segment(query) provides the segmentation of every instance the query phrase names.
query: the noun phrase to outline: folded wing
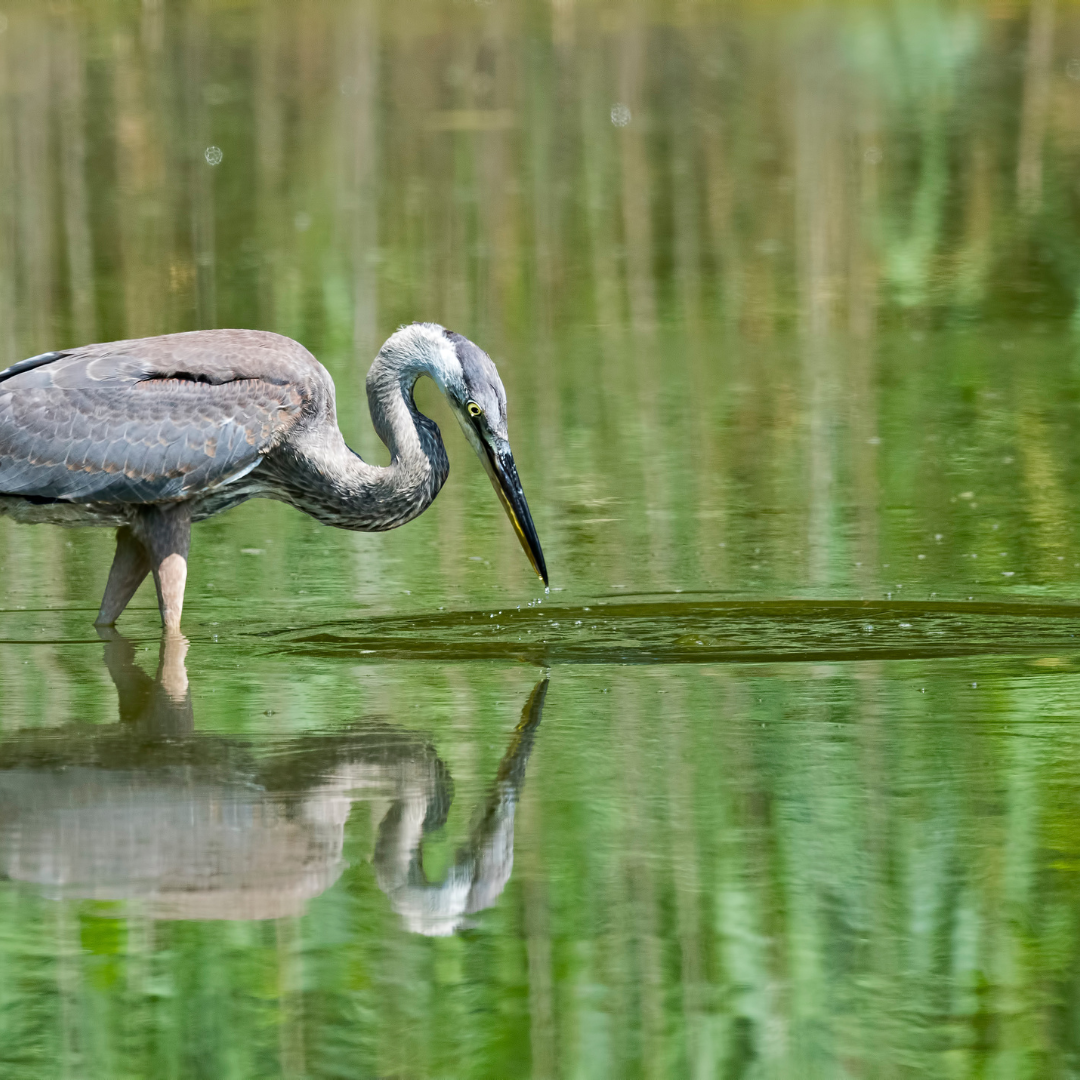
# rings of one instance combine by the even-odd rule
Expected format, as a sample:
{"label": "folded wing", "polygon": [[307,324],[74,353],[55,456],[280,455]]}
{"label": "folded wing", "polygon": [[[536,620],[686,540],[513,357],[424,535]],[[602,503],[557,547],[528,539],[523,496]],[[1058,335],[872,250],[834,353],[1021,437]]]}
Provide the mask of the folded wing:
{"label": "folded wing", "polygon": [[285,437],[304,410],[303,383],[319,366],[301,346],[282,337],[247,331],[210,331],[103,345],[40,357],[0,372],[0,494],[75,501],[146,503],[181,498],[222,485],[247,473]]}

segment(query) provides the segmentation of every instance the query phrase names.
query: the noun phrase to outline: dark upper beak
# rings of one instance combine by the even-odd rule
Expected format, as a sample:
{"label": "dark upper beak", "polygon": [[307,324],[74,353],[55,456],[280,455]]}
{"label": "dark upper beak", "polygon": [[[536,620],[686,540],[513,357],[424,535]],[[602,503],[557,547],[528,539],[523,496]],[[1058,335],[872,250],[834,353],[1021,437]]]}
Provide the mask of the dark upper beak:
{"label": "dark upper beak", "polygon": [[519,540],[532,566],[546,586],[549,582],[544,558],[536,531],[520,481],[509,444],[504,440],[490,436],[485,432],[479,431],[481,442],[486,452],[482,460],[495,489]]}

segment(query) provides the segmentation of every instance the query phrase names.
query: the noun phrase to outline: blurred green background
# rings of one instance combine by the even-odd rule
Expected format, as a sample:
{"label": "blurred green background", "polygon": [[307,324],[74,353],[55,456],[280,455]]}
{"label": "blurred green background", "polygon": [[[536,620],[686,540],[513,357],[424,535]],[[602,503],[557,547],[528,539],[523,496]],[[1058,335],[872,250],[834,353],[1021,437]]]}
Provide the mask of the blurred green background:
{"label": "blurred green background", "polygon": [[[343,431],[363,456],[385,460],[367,418],[362,377],[382,339],[411,319],[438,320],[489,350],[507,385],[514,450],[552,574],[543,597],[483,475],[431,387],[418,398],[447,434],[452,477],[431,510],[403,530],[373,536],[329,530],[281,504],[254,501],[195,530],[185,615],[188,655],[158,657],[157,605],[147,589],[119,625],[132,642],[102,645],[90,630],[111,556],[111,535],[0,523],[0,948],[0,1075],[15,1077],[1073,1077],[1080,1069],[1080,647],[1080,500],[1080,7],[1070,2],[603,3],[590,0],[110,0],[82,3],[9,3],[0,14],[0,365],[70,344],[217,326],[262,327],[302,340],[335,375]],[[514,731],[543,672],[550,676],[542,722]]]}

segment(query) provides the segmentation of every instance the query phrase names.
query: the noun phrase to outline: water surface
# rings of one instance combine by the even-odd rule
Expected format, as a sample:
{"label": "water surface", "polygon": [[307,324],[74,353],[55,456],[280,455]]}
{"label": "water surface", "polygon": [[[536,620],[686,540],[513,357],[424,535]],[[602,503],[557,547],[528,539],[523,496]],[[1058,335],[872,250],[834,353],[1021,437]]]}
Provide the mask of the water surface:
{"label": "water surface", "polygon": [[431,510],[401,531],[371,536],[327,529],[283,505],[255,501],[195,529],[182,642],[162,642],[150,589],[104,638],[92,626],[112,551],[108,533],[0,524],[0,1074],[21,1078],[112,1077],[1072,1077],[1080,1066],[1080,498],[1080,368],[1077,349],[1080,21],[1062,4],[628,5],[591,2],[146,3],[8,6],[0,23],[0,363],[81,342],[213,326],[257,326],[298,337],[335,375],[342,429],[363,455],[384,460],[366,416],[362,378],[379,342],[403,320],[437,319],[489,349],[508,386],[512,442],[553,579],[540,590],[481,470],[431,386],[417,397],[446,433],[452,477]]}

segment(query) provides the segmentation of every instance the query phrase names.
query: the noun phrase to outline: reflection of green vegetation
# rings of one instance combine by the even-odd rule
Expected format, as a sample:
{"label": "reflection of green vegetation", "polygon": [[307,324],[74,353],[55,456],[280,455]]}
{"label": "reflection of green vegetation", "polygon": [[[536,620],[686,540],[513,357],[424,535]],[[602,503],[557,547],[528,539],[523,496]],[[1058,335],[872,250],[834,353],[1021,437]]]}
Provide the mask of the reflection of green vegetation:
{"label": "reflection of green vegetation", "polygon": [[884,164],[887,176],[879,226],[885,275],[901,308],[924,307],[931,301],[934,263],[946,255],[945,210],[954,178],[950,174],[949,126],[958,107],[957,86],[976,58],[978,25],[970,12],[947,13],[936,4],[893,4],[889,16],[865,14],[858,32],[847,43],[851,63],[860,70],[862,89],[880,98],[885,114],[878,119],[882,129],[894,137],[887,140],[890,161],[886,166],[883,148],[873,147],[871,163]]}
{"label": "reflection of green vegetation", "polygon": [[[200,5],[187,14],[168,6],[72,9],[46,24],[34,5],[14,6],[2,45],[8,77],[5,115],[4,322],[8,357],[89,336],[108,337],[203,325],[259,322],[310,341],[340,365],[354,340],[367,351],[385,329],[420,312],[461,326],[483,323],[492,333],[554,328],[568,316],[621,320],[632,298],[651,295],[668,313],[722,312],[738,324],[785,321],[793,293],[812,287],[798,268],[819,265],[784,253],[805,243],[825,245],[826,287],[841,306],[854,277],[867,273],[887,284],[883,303],[947,314],[960,302],[942,282],[975,238],[964,229],[996,224],[979,256],[990,285],[975,314],[993,314],[1025,302],[1024,288],[1045,287],[1045,314],[1068,314],[1077,287],[1072,196],[1075,85],[1056,51],[1042,114],[1041,212],[1017,215],[1014,177],[1026,71],[1014,61],[1028,29],[1024,10],[1007,19],[932,2],[862,5],[793,19],[783,5],[751,15],[690,3],[679,27],[594,5],[516,5],[501,14],[431,3],[420,17],[371,0],[346,15],[330,4]],[[813,118],[818,104],[826,120],[797,134],[813,146],[815,170],[802,170],[789,125],[795,114]],[[976,224],[964,213],[989,167],[992,211]],[[607,120],[613,99],[625,98],[639,117],[621,130]],[[832,215],[824,233],[801,237],[797,218]],[[848,249],[861,241],[872,253],[870,265],[848,263]],[[202,149],[213,142],[225,150],[221,166],[207,166]],[[1057,13],[1058,38],[1067,40],[1072,15]]]}
{"label": "reflection of green vegetation", "polygon": [[[632,582],[640,588],[734,586],[744,590],[935,588],[946,579],[982,590],[1016,567],[959,559],[1006,548],[1023,564],[1029,518],[1049,523],[1048,494],[1016,467],[1051,461],[1062,492],[1077,470],[1065,423],[1076,388],[1060,338],[951,339],[932,354],[900,328],[1030,316],[1037,331],[1064,325],[1080,282],[1070,186],[1075,152],[1070,103],[1080,90],[1055,51],[1045,105],[1041,204],[1016,211],[1017,126],[1029,76],[1013,61],[1031,20],[932,3],[859,5],[791,17],[784,5],[751,13],[690,4],[674,26],[660,12],[603,10],[589,3],[500,9],[434,4],[408,15],[372,0],[346,14],[329,4],[80,8],[44,17],[34,5],[14,6],[0,41],[8,108],[0,113],[0,179],[9,195],[0,222],[0,345],[9,359],[70,341],[216,324],[259,325],[298,336],[318,352],[338,380],[342,425],[362,454],[382,455],[365,417],[361,374],[381,335],[403,319],[428,316],[473,334],[496,355],[508,383],[517,455],[558,580],[588,593]],[[379,538],[333,533],[280,506],[252,505],[197,531],[189,606],[193,616],[216,596],[233,605],[275,583],[270,612],[309,622],[326,603],[439,604],[518,597],[529,575],[474,462],[468,460],[441,404],[423,400],[447,428],[455,474],[433,510],[401,533]],[[49,603],[93,603],[108,559],[106,538],[0,524],[8,602],[33,607],[50,581]],[[1009,586],[1041,589],[1069,579],[1071,519],[1061,508],[1038,542],[1053,555],[1025,565]],[[983,535],[977,552],[958,495],[973,488],[1010,536]],[[1054,423],[1012,421],[1020,359],[1031,371],[1028,417],[1050,408]],[[626,98],[636,119],[621,129],[609,122],[612,101]],[[801,349],[789,335],[795,325],[820,340]],[[226,154],[215,169],[201,155],[211,143]],[[1057,38],[1065,43],[1072,15],[1057,12]]]}
{"label": "reflection of green vegetation", "polygon": [[[318,3],[8,5],[0,45],[0,360],[67,343],[216,324],[275,328],[309,343],[338,379],[343,427],[362,453],[380,454],[365,419],[361,376],[378,339],[403,319],[437,318],[488,345],[507,379],[516,452],[561,597],[706,588],[753,596],[1077,596],[1078,370],[1066,326],[1079,291],[1074,82],[1064,67],[1077,13],[1059,4],[1043,114],[1021,63],[1032,25],[1028,9],[935,4],[771,5],[540,3]],[[0,891],[0,1069],[14,1076],[610,1076],[1065,1075],[1075,1064],[1079,847],[1072,661],[1058,654],[1041,660],[757,669],[561,668],[518,815],[516,869],[501,903],[461,938],[433,941],[404,935],[371,873],[375,810],[353,808],[344,876],[295,923],[154,923],[129,910],[109,928],[98,905],[59,905],[9,887]],[[290,734],[378,714],[432,735],[459,785],[443,843],[460,842],[533,676],[483,664],[371,666],[271,652],[246,633],[351,618],[363,611],[516,605],[534,597],[530,575],[486,483],[436,402],[422,400],[446,429],[454,474],[431,512],[399,533],[370,537],[327,530],[279,504],[256,503],[198,528],[189,593],[192,693],[199,727]],[[1,729],[113,721],[116,702],[95,641],[83,643],[110,557],[108,536],[0,524],[2,579]],[[1040,123],[1041,197],[1020,210],[1016,191],[1021,122]],[[156,613],[144,609],[126,625],[153,638]],[[630,127],[610,124],[615,101],[630,105]],[[215,169],[201,155],[211,143],[225,152]]]}
{"label": "reflection of green vegetation", "polygon": [[[531,1075],[539,1058],[568,1075],[679,1076],[741,1065],[763,1076],[834,1077],[842,1063],[974,1076],[1000,1067],[1042,1076],[1071,1054],[1071,989],[1080,946],[1076,931],[1080,863],[1071,703],[1078,685],[1070,660],[1053,667],[1032,662],[679,670],[595,668],[557,677],[518,815],[515,872],[499,904],[462,937],[430,940],[405,933],[376,884],[371,859],[380,810],[357,804],[347,834],[348,871],[300,920],[249,924],[148,922],[136,910],[38,899],[27,891],[0,890],[0,1061],[19,1076],[105,1075]],[[291,668],[314,688],[304,710],[276,714],[293,731],[307,719],[324,731],[359,714],[382,715],[409,686],[409,705],[442,746],[458,790],[446,833],[464,837],[470,808],[481,800],[532,676],[495,667],[377,666],[358,679],[343,666]],[[241,713],[263,727],[262,705],[287,695],[282,671],[261,661],[253,666],[263,688]],[[235,726],[237,702],[195,692],[200,727]],[[355,701],[349,714],[333,710],[339,700]]]}

